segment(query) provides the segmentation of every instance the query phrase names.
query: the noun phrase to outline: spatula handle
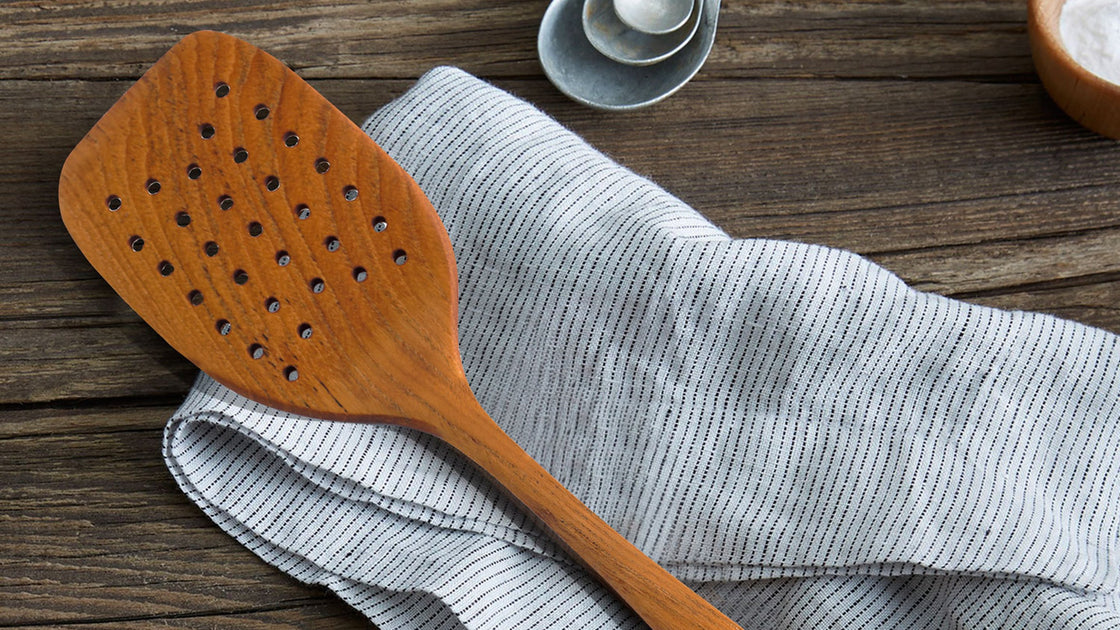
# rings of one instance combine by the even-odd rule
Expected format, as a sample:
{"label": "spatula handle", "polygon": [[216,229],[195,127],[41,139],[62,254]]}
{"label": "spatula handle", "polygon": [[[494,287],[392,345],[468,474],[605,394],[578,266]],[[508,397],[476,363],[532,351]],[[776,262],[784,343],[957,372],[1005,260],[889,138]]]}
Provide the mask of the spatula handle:
{"label": "spatula handle", "polygon": [[[536,516],[579,561],[609,587],[655,630],[742,629],[736,624],[639,550],[595,514],[523,450],[475,403],[460,410],[479,416],[470,422],[451,423],[442,427],[441,437],[477,464]],[[469,433],[457,427],[473,424]]]}

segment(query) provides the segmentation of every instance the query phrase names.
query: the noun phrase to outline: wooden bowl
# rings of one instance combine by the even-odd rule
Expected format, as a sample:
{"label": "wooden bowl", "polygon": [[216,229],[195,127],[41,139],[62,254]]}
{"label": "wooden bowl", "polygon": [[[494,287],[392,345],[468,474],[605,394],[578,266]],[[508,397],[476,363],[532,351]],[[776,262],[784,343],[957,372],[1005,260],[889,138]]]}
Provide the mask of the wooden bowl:
{"label": "wooden bowl", "polygon": [[1059,19],[1065,0],[1029,0],[1029,13],[1028,24],[1030,44],[1035,67],[1043,85],[1056,103],[1069,115],[1084,127],[1111,138],[1120,139],[1120,86],[1097,76],[1078,64],[1070,55],[1062,44],[1059,27]]}

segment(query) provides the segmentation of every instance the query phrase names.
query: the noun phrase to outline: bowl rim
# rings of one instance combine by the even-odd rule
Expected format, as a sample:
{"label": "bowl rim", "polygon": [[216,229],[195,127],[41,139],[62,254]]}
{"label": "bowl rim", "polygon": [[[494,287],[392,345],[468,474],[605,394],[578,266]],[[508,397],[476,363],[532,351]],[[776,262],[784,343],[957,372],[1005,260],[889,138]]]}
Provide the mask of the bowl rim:
{"label": "bowl rim", "polygon": [[[1028,0],[1028,30],[1035,67],[1044,87],[1056,103],[1072,118],[1084,126],[1100,134],[1120,139],[1120,85],[1097,75],[1075,60],[1063,43],[1060,30],[1060,18],[1067,0]],[[1099,108],[1092,107],[1093,102],[1102,102],[1116,103],[1117,114],[1108,116],[1111,120],[1102,124],[1097,119],[1103,117],[1099,113]],[[1061,79],[1072,82],[1068,85],[1056,85],[1057,79],[1051,73],[1064,75]]]}

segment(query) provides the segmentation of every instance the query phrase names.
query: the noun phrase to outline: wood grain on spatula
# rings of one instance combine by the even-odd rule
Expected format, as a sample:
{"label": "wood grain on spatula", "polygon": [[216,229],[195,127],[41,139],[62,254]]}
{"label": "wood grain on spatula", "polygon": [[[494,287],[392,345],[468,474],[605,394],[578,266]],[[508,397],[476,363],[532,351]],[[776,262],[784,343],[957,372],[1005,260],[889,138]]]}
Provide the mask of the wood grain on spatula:
{"label": "wood grain on spatula", "polygon": [[365,134],[281,62],[241,40],[213,32],[198,32],[185,38],[154,65],[91,130],[67,159],[60,181],[59,198],[63,220],[80,249],[111,286],[174,348],[218,381],[250,399],[301,415],[339,420],[398,424],[436,434],[474,461],[539,518],[571,552],[654,628],[738,628],[735,624],[649,559],[593,514],[502,432],[475,400],[462,369],[456,338],[457,282],[451,243],[434,209],[414,181]]}

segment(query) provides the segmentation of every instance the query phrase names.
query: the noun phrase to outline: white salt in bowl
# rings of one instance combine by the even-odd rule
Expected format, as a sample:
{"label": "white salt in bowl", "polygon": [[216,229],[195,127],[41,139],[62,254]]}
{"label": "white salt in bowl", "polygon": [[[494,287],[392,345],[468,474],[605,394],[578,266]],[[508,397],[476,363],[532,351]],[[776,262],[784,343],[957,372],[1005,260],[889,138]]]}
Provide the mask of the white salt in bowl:
{"label": "white salt in bowl", "polygon": [[1034,65],[1043,85],[1056,103],[1071,117],[1086,128],[1113,139],[1120,139],[1120,86],[1097,76],[1076,62],[1063,45],[1060,30],[1060,17],[1065,0],[1029,0],[1029,35]]}

